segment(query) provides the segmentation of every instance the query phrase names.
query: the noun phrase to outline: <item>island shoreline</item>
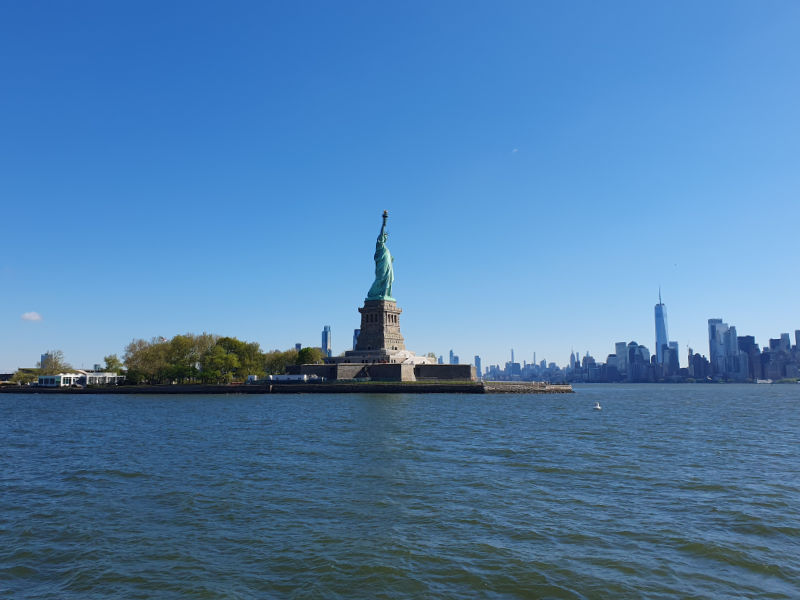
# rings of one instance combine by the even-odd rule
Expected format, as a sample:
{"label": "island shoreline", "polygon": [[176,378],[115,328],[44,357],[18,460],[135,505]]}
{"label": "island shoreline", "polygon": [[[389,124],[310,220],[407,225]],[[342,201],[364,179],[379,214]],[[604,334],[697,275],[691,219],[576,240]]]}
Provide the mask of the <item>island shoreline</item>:
{"label": "island shoreline", "polygon": [[77,394],[81,395],[104,394],[177,394],[200,395],[223,394],[299,394],[314,393],[337,394],[411,393],[420,394],[443,393],[478,394],[536,394],[575,393],[570,384],[548,384],[540,382],[390,382],[368,381],[364,382],[280,383],[272,382],[265,384],[194,384],[111,386],[94,386],[85,388],[24,386],[8,385],[0,386],[0,393],[45,394]]}

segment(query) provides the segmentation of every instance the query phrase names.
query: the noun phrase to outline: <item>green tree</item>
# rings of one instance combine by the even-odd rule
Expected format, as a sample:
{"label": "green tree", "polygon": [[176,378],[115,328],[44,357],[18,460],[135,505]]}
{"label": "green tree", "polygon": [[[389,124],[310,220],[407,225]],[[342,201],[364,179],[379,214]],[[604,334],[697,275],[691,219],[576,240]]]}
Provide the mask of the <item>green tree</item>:
{"label": "green tree", "polygon": [[240,361],[239,374],[239,378],[244,379],[250,375],[256,375],[261,377],[265,375],[264,362],[264,354],[257,342],[246,342],[238,355]]}
{"label": "green tree", "polygon": [[168,371],[167,352],[170,344],[159,338],[154,338],[149,342],[141,339],[133,340],[126,348],[124,356],[125,365],[128,369],[128,378],[135,383],[161,383],[168,379],[169,375]]}
{"label": "green tree", "polygon": [[[205,333],[198,335],[189,333],[175,336],[168,341],[163,338],[154,338],[150,340],[136,339],[126,346],[123,358],[129,382],[137,383],[193,382],[198,380],[210,383],[238,380],[242,381],[249,375],[262,376],[266,373],[284,373],[287,365],[297,363],[298,351],[294,351],[264,353],[257,342],[247,342],[231,337],[222,337]],[[319,361],[322,353],[318,348],[314,353],[305,356],[304,360]]]}
{"label": "green tree", "polygon": [[198,370],[195,365],[199,362],[200,356],[196,355],[196,346],[192,335],[189,334],[185,335],[176,335],[168,343],[168,347],[166,350],[166,365],[164,375],[170,380],[182,383],[193,380],[197,376]]}
{"label": "green tree", "polygon": [[148,342],[142,339],[134,339],[126,346],[123,358],[124,363],[127,369],[127,378],[131,383],[138,384],[146,381],[147,375],[146,370],[145,357],[144,353],[149,344]]}
{"label": "green tree", "polygon": [[39,369],[34,369],[27,368],[23,369],[19,369],[15,372],[10,381],[14,383],[22,385],[37,382],[40,371]]}
{"label": "green tree", "polygon": [[265,374],[264,363],[264,356],[258,343],[241,341],[235,338],[225,337],[219,339],[217,343],[229,353],[234,354],[237,358],[239,363],[234,374],[237,380],[243,380],[249,375],[257,375],[261,376]]}
{"label": "green tree", "polygon": [[264,369],[267,374],[285,374],[287,366],[297,364],[298,352],[294,348],[286,351],[282,351],[276,350],[269,352],[264,355]]}
{"label": "green tree", "polygon": [[185,334],[192,339],[193,345],[193,354],[198,362],[210,349],[214,347],[219,339],[219,336],[212,334],[204,333],[199,335],[191,334]]}
{"label": "green tree", "polygon": [[314,347],[303,347],[298,353],[296,364],[300,365],[303,364],[321,364],[323,361],[324,354],[320,348]]}
{"label": "green tree", "polygon": [[227,352],[224,347],[220,345],[215,345],[203,358],[200,376],[203,381],[208,383],[227,382],[231,382],[235,371],[239,366],[239,361],[237,357],[234,353]]}
{"label": "green tree", "polygon": [[105,367],[105,371],[108,372],[118,373],[122,370],[123,366],[122,362],[115,353],[104,357]]}

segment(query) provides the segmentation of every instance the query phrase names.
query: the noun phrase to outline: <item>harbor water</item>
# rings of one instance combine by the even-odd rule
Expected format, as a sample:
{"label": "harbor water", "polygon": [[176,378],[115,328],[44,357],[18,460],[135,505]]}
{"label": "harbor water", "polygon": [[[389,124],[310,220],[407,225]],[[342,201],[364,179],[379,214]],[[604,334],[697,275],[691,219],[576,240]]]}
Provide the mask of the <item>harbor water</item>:
{"label": "harbor water", "polygon": [[0,394],[0,598],[53,599],[146,598],[800,598],[800,385],[687,385],[577,385],[575,395],[270,395],[184,396]]}

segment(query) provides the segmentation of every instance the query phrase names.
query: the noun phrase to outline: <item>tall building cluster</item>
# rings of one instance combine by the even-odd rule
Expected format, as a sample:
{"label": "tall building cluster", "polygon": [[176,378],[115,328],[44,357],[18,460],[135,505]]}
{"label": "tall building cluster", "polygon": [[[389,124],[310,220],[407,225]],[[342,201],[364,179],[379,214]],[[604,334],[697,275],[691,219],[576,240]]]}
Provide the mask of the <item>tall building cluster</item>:
{"label": "tall building cluster", "polygon": [[747,357],[739,349],[736,328],[725,323],[720,318],[708,319],[709,360],[711,373],[727,378],[744,380],[748,378],[748,372]]}
{"label": "tall building cluster", "polygon": [[[800,378],[800,330],[794,330],[794,346],[789,333],[781,333],[779,337],[769,339],[769,344],[762,349],[756,342],[754,336],[738,336],[735,327],[716,318],[708,320],[709,359],[707,365],[708,377],[719,379],[740,381],[794,379]],[[690,349],[690,361],[697,359],[693,357]]]}
{"label": "tall building cluster", "polygon": [[769,347],[760,348],[753,336],[739,336],[735,327],[718,318],[708,319],[708,358],[688,348],[687,367],[680,368],[677,342],[668,340],[666,309],[659,292],[659,302],[655,307],[655,339],[657,352],[651,355],[647,347],[634,342],[616,342],[614,353],[608,355],[605,363],[597,363],[588,353],[581,359],[576,354],[571,354],[565,377],[568,382],[583,382],[732,381],[769,381],[800,378],[800,329],[794,332],[794,346],[789,333],[783,333],[777,338],[769,339]]}
{"label": "tall building cluster", "polygon": [[565,370],[560,368],[553,362],[548,363],[543,359],[540,363],[536,363],[535,352],[533,362],[528,362],[524,359],[521,364],[515,360],[515,352],[511,348],[510,360],[503,365],[490,365],[485,369],[484,379],[499,381],[540,381],[561,382],[565,381]]}

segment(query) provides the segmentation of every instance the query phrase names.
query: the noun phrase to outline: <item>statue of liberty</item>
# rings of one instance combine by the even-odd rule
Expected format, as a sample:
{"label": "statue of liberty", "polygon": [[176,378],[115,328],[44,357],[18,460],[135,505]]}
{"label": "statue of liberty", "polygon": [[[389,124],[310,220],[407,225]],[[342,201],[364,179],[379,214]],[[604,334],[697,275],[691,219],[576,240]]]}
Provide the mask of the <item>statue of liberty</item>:
{"label": "statue of liberty", "polygon": [[366,300],[383,300],[394,301],[391,295],[394,278],[393,269],[393,259],[386,244],[387,237],[386,228],[386,224],[388,216],[388,211],[384,210],[382,227],[376,243],[376,248],[374,256],[375,266],[375,279],[368,293]]}

